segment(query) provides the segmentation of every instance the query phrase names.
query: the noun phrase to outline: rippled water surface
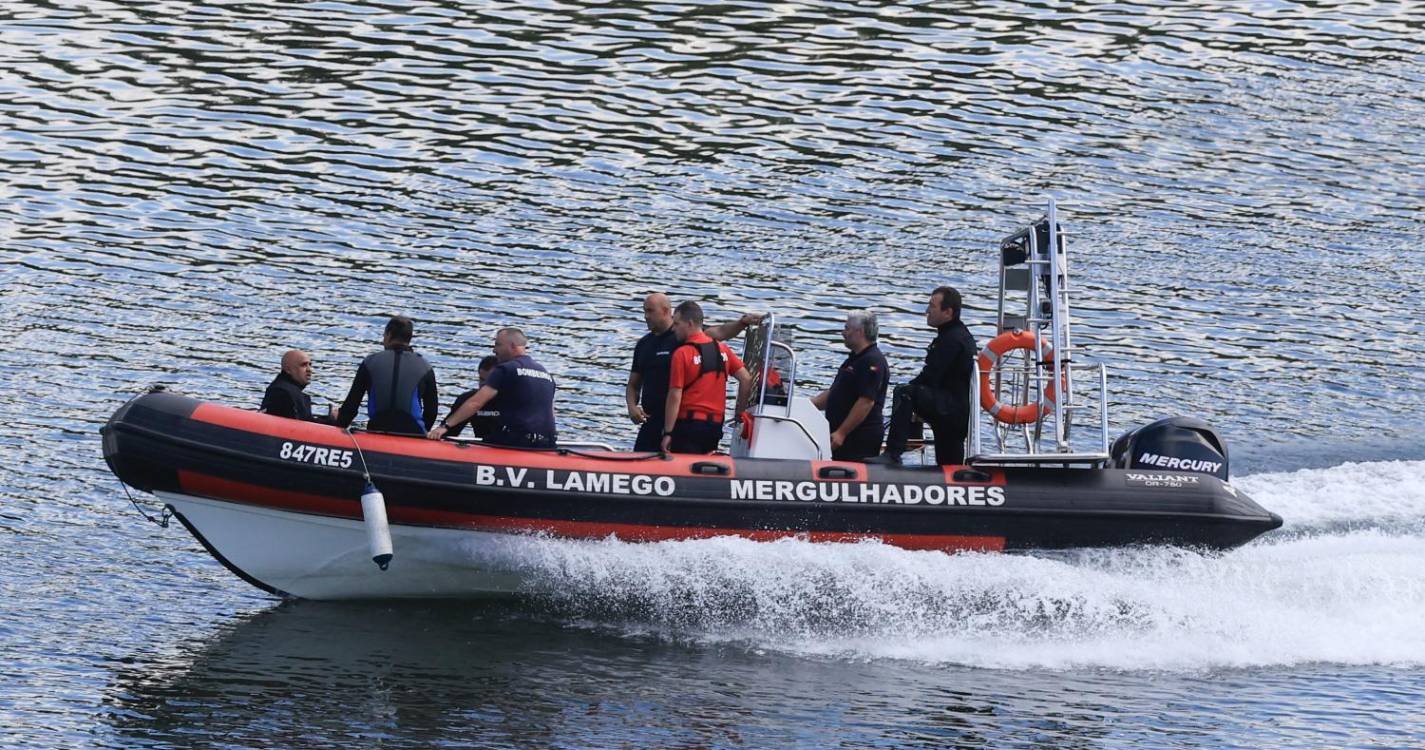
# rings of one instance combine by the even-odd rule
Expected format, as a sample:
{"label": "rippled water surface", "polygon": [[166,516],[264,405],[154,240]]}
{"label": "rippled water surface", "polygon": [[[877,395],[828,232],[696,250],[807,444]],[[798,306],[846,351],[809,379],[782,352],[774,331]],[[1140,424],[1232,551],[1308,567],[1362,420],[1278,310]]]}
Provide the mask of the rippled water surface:
{"label": "rippled water surface", "polygon": [[[1413,747],[1425,745],[1425,432],[1419,296],[1425,235],[1425,12],[1415,3],[1214,2],[1210,3],[0,2],[0,289],[11,342],[0,350],[0,529],[6,548],[0,575],[0,747],[77,747]],[[312,351],[319,398],[338,399],[389,313],[408,313],[448,395],[468,386],[496,328],[519,324],[558,381],[561,433],[622,444],[632,440],[621,397],[642,295],[655,289],[702,302],[716,320],[750,309],[776,310],[800,350],[802,385],[823,388],[842,356],[838,334],[846,309],[875,308],[897,380],[910,377],[929,335],[920,314],[928,289],[950,282],[965,291],[972,331],[989,335],[997,239],[1040,213],[1045,195],[1058,199],[1073,250],[1076,344],[1110,368],[1117,431],[1172,412],[1205,417],[1227,436],[1238,485],[1288,520],[1285,528],[1227,556],[1152,549],[1042,556],[947,556],[879,547],[721,541],[649,545],[553,542],[530,552],[547,585],[536,601],[432,606],[278,604],[213,563],[181,529],[158,530],[138,519],[100,457],[97,428],[125,398],[158,381],[200,398],[255,407],[283,349]]]}

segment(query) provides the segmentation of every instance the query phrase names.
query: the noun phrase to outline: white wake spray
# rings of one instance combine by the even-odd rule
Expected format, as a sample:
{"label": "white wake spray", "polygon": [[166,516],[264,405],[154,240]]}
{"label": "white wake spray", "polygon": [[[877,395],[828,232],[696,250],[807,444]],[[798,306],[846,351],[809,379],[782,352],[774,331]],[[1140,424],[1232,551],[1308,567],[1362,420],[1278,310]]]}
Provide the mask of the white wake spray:
{"label": "white wake spray", "polygon": [[1263,506],[1284,517],[1287,532],[1292,533],[1351,528],[1375,528],[1391,531],[1422,531],[1425,527],[1425,461],[1385,461],[1381,462],[1347,463],[1324,469],[1307,469],[1289,472],[1257,474],[1235,479],[1233,484],[1246,492]]}
{"label": "white wake spray", "polygon": [[894,658],[1001,668],[1204,669],[1327,662],[1349,664],[1425,665],[1425,533],[1425,462],[1344,465],[1337,468],[1245,477],[1236,484],[1303,532],[1277,533],[1231,553],[1210,553],[1159,547],[1030,554],[958,554],[908,551],[879,544],[813,544],[796,540],[758,543],[736,538],[645,544],[543,540],[504,549],[511,566],[533,571],[543,600],[562,614],[626,632],[651,633],[667,638],[851,658]]}

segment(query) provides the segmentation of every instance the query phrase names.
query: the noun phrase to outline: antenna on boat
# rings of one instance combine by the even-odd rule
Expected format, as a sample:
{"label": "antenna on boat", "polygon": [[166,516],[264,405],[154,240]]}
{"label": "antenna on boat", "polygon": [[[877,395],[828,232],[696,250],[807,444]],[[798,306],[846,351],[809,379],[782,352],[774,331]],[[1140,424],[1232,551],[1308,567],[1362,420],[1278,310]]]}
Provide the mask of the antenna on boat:
{"label": "antenna on boat", "polygon": [[385,505],[384,496],[374,484],[362,451],[349,426],[344,430],[351,439],[361,462],[364,486],[360,499],[363,521],[373,562],[383,571],[387,570],[394,555]]}

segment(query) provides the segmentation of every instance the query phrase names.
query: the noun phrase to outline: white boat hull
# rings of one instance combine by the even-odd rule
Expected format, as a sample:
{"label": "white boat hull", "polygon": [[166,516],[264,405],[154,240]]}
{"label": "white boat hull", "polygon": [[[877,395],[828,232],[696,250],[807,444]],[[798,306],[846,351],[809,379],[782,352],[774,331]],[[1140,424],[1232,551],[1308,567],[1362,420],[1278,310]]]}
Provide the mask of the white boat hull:
{"label": "white boat hull", "polygon": [[460,598],[509,595],[526,589],[526,577],[519,572],[519,547],[535,543],[535,537],[454,529],[389,525],[395,556],[387,570],[381,570],[371,559],[364,525],[359,521],[286,511],[159,491],[158,496],[171,505],[225,564],[259,585],[283,595],[320,600],[400,598]]}

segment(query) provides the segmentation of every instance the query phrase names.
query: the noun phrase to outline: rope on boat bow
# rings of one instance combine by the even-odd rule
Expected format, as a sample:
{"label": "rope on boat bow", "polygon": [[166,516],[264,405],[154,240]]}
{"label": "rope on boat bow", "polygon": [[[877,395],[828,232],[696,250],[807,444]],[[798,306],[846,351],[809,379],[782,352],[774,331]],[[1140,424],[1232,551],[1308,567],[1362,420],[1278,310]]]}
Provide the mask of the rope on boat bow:
{"label": "rope on boat bow", "polygon": [[173,507],[169,504],[164,505],[160,518],[155,519],[140,506],[129,491],[127,485],[121,481],[120,484],[135,510],[145,519],[161,528],[165,529],[169,527],[169,522],[173,514]]}

